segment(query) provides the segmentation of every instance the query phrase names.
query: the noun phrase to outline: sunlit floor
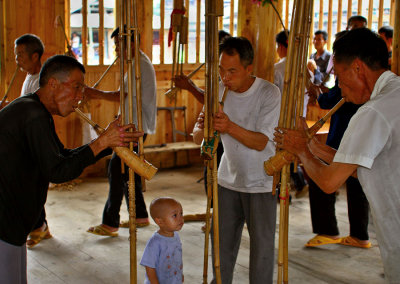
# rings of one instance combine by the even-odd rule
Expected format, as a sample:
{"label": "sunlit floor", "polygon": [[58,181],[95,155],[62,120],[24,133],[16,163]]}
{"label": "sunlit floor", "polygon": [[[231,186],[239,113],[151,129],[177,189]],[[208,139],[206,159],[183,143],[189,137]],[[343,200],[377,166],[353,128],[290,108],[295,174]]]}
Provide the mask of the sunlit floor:
{"label": "sunlit floor", "polygon": [[[93,178],[85,180],[68,191],[64,190],[53,190],[49,192],[46,208],[50,230],[54,237],[41,243],[33,249],[28,251],[28,282],[45,284],[70,283],[130,283],[130,263],[129,234],[128,229],[119,229],[119,237],[113,238],[96,236],[86,232],[87,228],[101,223],[101,217],[108,190],[107,178]],[[289,282],[294,283],[384,283],[383,269],[373,225],[370,225],[370,235],[373,246],[370,250],[338,245],[327,245],[316,248],[305,248],[304,244],[312,237],[308,197],[298,199],[293,199],[290,209],[289,256]],[[191,167],[168,170],[161,170],[147,185],[145,196],[147,204],[154,198],[160,196],[170,196],[179,200],[183,206],[184,213],[205,213],[206,201],[202,182],[196,183],[202,176],[202,167]],[[185,283],[202,283],[203,272],[204,236],[201,230],[202,222],[185,224],[180,234],[183,245],[183,256]],[[248,283],[249,261],[249,239],[247,231],[244,231],[240,250],[235,270],[234,283]],[[339,226],[342,236],[348,235],[347,205],[344,191],[338,197],[336,209]],[[157,228],[153,221],[150,226],[137,230],[137,259],[139,263],[146,242]],[[137,283],[144,283],[144,269],[138,264],[137,269]],[[122,219],[128,218],[125,202],[121,208]],[[208,278],[210,282],[212,273],[210,264]],[[275,238],[278,245],[278,231]],[[277,272],[277,264],[275,270],[275,279]]]}

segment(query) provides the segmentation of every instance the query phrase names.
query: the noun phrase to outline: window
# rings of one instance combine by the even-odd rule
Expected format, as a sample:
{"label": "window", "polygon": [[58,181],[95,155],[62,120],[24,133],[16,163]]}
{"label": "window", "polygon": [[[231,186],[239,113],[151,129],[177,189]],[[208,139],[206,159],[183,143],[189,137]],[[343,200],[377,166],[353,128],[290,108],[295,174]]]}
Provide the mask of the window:
{"label": "window", "polygon": [[70,29],[71,47],[76,57],[81,63],[89,65],[106,65],[111,64],[115,57],[114,46],[113,40],[111,40],[110,36],[115,27],[115,0],[87,0],[77,1],[70,1]]}
{"label": "window", "polygon": [[[205,58],[205,16],[205,0],[185,0],[184,3],[186,10],[185,16],[188,17],[188,44],[184,46],[182,54],[185,63],[195,63],[204,62]],[[171,17],[170,16],[173,10],[173,0],[153,0],[153,47],[152,52],[153,56],[152,61],[155,64],[172,64],[172,44],[168,48],[168,34],[170,26]],[[224,16],[219,22],[219,28],[225,30],[236,37],[237,23],[238,0],[224,0]]]}

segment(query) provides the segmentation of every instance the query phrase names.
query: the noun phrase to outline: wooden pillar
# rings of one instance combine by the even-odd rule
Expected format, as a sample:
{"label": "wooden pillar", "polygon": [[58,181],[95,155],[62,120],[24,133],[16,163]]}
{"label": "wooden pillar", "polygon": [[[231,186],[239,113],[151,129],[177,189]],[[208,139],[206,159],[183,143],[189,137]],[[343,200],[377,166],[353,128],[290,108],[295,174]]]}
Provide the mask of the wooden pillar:
{"label": "wooden pillar", "polygon": [[400,0],[396,0],[395,6],[394,19],[394,30],[392,51],[392,72],[397,73],[395,74],[400,75]]}
{"label": "wooden pillar", "polygon": [[[273,68],[276,57],[276,49],[275,36],[279,31],[283,30],[273,9],[269,4],[259,7],[250,1],[241,0],[239,1],[238,18],[238,35],[248,38],[253,45],[255,56],[253,64],[254,68],[254,75],[267,80],[273,82]],[[282,13],[282,0],[274,3],[280,13]]]}
{"label": "wooden pillar", "polygon": [[[140,47],[143,52],[150,58],[152,58],[152,52],[153,34],[152,30],[153,6],[153,0],[149,1],[137,1],[138,11],[138,20],[140,36]],[[160,33],[160,38],[162,35]]]}

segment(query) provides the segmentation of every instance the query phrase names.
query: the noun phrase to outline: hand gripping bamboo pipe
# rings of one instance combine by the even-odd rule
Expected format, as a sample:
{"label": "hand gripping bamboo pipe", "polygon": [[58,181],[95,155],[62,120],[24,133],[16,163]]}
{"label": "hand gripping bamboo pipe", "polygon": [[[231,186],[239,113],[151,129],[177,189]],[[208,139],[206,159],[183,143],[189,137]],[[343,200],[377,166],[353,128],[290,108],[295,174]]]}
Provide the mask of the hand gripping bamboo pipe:
{"label": "hand gripping bamboo pipe", "polygon": [[[145,177],[147,180],[151,180],[157,171],[157,169],[153,165],[146,161],[142,161],[136,154],[125,147],[114,147],[113,149],[120,158],[125,162],[127,166],[131,168],[137,173],[141,176]],[[95,131],[99,134],[103,133],[105,130],[89,118],[80,110],[76,107],[75,111],[79,116],[93,127]]]}
{"label": "hand gripping bamboo pipe", "polygon": [[[295,155],[290,153],[285,150],[282,150],[268,160],[264,162],[264,169],[268,176],[272,176],[283,168],[284,165],[287,165],[295,160]],[[309,139],[312,139],[313,137],[331,116],[345,103],[345,99],[341,99],[326,115],[319,120],[306,131],[306,134]]]}
{"label": "hand gripping bamboo pipe", "polygon": [[10,81],[10,83],[3,98],[0,103],[0,109],[1,109],[6,101],[6,100],[8,96],[8,94],[14,81],[19,69],[19,66],[17,66]]}
{"label": "hand gripping bamboo pipe", "polygon": [[[214,132],[212,120],[212,114],[218,111],[219,84],[218,77],[218,64],[219,52],[218,29],[218,17],[223,15],[223,0],[206,0],[205,14],[206,18],[205,24],[206,38],[206,90],[204,100],[205,119],[204,120],[204,139],[207,144],[214,138]],[[219,248],[219,230],[218,191],[217,167],[217,158],[214,154],[211,160],[206,160],[208,181],[207,188],[207,202],[206,225],[204,253],[203,283],[207,283],[208,253],[208,249],[210,226],[210,217],[211,191],[213,200],[213,212],[212,216],[213,220],[213,248],[215,279],[217,284],[221,283],[220,261]]]}

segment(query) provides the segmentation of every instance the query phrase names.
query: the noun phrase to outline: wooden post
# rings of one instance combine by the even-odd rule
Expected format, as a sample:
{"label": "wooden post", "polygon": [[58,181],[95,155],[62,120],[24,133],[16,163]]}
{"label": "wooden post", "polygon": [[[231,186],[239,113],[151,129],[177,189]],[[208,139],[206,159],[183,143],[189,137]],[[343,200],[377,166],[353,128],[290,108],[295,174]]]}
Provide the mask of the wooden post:
{"label": "wooden post", "polygon": [[392,72],[397,73],[395,74],[400,75],[400,0],[396,0],[395,10],[394,17],[394,33],[393,37],[392,54]]}

